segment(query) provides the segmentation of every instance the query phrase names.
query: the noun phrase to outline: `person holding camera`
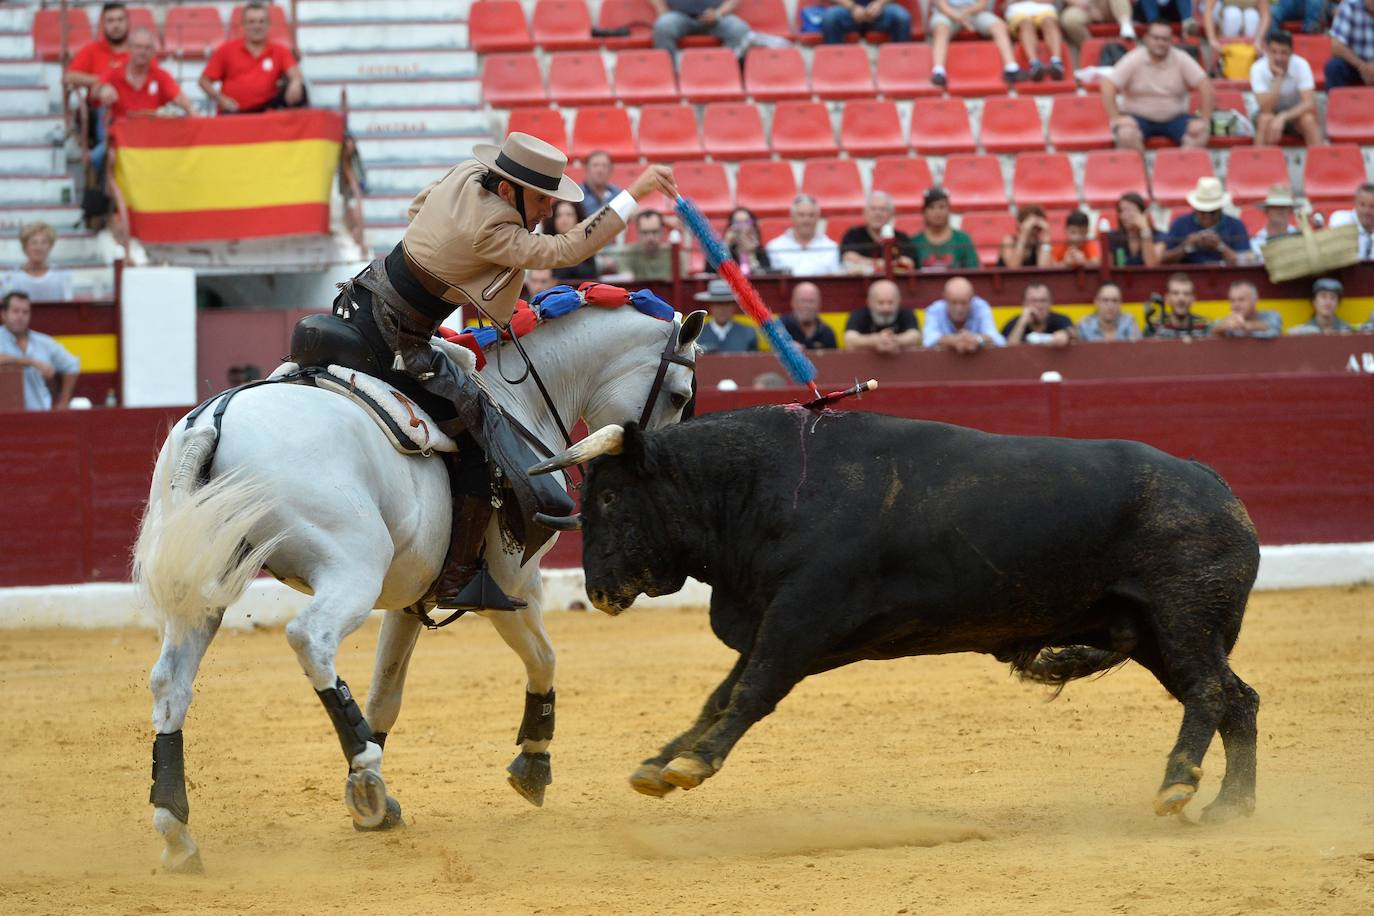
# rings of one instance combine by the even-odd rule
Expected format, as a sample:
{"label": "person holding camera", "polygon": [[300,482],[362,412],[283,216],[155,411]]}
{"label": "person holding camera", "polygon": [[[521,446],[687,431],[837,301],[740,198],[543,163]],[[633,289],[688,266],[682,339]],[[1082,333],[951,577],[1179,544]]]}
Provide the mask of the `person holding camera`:
{"label": "person holding camera", "polygon": [[1023,268],[1052,266],[1051,247],[1049,240],[1049,226],[1044,209],[1037,205],[1027,205],[1017,209],[1018,230],[1016,234],[1005,236],[1002,242],[997,266]]}
{"label": "person holding camera", "polygon": [[1146,328],[1144,337],[1167,339],[1205,337],[1209,330],[1209,320],[1193,313],[1192,308],[1195,301],[1194,281],[1184,272],[1176,272],[1169,277],[1164,298],[1157,293],[1151,295],[1145,306]]}
{"label": "person holding camera", "polygon": [[1242,255],[1250,251],[1250,238],[1241,220],[1222,211],[1233,202],[1217,177],[1207,176],[1198,179],[1195,190],[1185,197],[1193,212],[1174,219],[1162,244],[1163,248],[1160,260],[1164,263],[1211,264],[1222,263],[1232,267],[1238,264]]}

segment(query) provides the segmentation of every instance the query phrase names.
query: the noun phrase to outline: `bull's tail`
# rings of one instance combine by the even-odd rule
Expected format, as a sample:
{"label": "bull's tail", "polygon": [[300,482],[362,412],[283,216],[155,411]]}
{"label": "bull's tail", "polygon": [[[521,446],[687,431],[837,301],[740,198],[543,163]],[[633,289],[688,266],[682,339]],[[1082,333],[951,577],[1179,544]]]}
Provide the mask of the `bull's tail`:
{"label": "bull's tail", "polygon": [[210,427],[196,427],[179,434],[173,432],[158,459],[150,495],[133,553],[133,575],[146,607],[150,608],[173,636],[199,626],[238,599],[284,536],[280,533],[251,547],[246,539],[271,508],[265,487],[234,472],[201,485],[202,475],[216,448],[216,431]]}
{"label": "bull's tail", "polygon": [[1061,648],[1044,648],[1028,659],[1012,661],[1012,668],[1022,680],[1049,685],[1055,687],[1054,696],[1058,696],[1069,681],[1108,671],[1129,661],[1129,656],[1121,653],[1084,646],[1069,646]]}

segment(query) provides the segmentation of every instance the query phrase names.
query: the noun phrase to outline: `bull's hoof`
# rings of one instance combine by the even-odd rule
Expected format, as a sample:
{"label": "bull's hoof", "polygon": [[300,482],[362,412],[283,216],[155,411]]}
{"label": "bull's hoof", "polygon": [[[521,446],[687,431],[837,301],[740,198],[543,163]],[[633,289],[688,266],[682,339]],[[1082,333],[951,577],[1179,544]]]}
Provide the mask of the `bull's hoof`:
{"label": "bull's hoof", "polygon": [[170,874],[189,875],[204,875],[204,865],[199,850],[195,849],[189,855],[174,857],[164,854],[164,870]]}
{"label": "bull's hoof", "polygon": [[673,759],[661,772],[661,779],[678,788],[689,789],[697,787],[706,779],[714,774],[715,770],[707,763],[693,756],[682,755]]}
{"label": "bull's hoof", "polygon": [[508,767],[508,782],[515,791],[532,804],[541,808],[544,802],[546,787],[552,783],[550,754],[546,753],[527,753],[521,752]]}
{"label": "bull's hoof", "polygon": [[655,764],[642,764],[631,776],[629,780],[632,787],[639,793],[658,798],[662,798],[677,787],[665,780],[662,776],[663,767]]}
{"label": "bull's hoof", "polygon": [[356,821],[354,823],[354,829],[359,832],[370,832],[391,830],[404,827],[405,823],[402,817],[402,810],[398,801],[387,795],[385,803],[385,815],[380,823],[372,827],[363,826]]}
{"label": "bull's hoof", "polygon": [[1155,813],[1159,816],[1180,814],[1185,806],[1190,802],[1196,793],[1196,786],[1187,784],[1173,784],[1163,787],[1156,796],[1154,802]]}
{"label": "bull's hoof", "polygon": [[378,771],[365,769],[351,772],[346,781],[344,796],[344,803],[353,819],[355,826],[366,830],[375,829],[382,824],[388,813],[388,798],[384,781]]}
{"label": "bull's hoof", "polygon": [[1219,796],[1214,802],[1205,807],[1201,817],[1202,821],[1208,824],[1223,824],[1244,817],[1252,816],[1255,809],[1255,799],[1251,797],[1235,799],[1225,799]]}

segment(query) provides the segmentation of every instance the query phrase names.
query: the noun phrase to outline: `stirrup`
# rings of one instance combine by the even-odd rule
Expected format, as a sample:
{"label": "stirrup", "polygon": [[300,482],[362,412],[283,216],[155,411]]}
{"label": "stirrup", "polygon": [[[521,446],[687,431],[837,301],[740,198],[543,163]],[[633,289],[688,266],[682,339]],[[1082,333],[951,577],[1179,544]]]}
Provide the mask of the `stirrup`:
{"label": "stirrup", "polygon": [[527,603],[506,594],[490,575],[484,563],[477,573],[461,590],[451,603],[440,603],[440,607],[462,612],[482,610],[515,611],[526,607]]}

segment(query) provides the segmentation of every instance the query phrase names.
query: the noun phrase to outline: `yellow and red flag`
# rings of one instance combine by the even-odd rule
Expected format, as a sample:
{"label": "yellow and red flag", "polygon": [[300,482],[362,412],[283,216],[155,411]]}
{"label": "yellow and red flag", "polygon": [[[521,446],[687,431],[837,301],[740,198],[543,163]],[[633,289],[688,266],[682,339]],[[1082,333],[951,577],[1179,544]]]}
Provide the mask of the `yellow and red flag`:
{"label": "yellow and red flag", "polygon": [[337,168],[343,132],[343,120],[335,111],[297,110],[259,114],[200,118],[123,118],[113,126],[115,177],[130,213],[131,235],[145,242],[185,242],[328,233],[331,183]]}

